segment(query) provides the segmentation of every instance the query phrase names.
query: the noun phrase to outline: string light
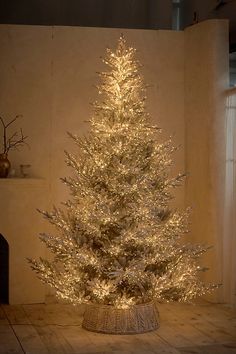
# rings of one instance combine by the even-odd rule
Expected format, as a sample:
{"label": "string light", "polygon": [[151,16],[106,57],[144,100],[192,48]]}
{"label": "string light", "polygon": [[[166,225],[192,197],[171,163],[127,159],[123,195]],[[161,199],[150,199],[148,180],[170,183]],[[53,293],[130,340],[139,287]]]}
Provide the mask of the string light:
{"label": "string light", "polygon": [[109,304],[121,309],[156,299],[160,301],[186,301],[212,290],[214,286],[204,284],[199,278],[199,271],[206,270],[197,264],[198,258],[206,251],[207,247],[184,244],[180,239],[187,231],[188,210],[181,212],[171,210],[169,204],[173,196],[171,190],[182,183],[184,175],[180,174],[175,177],[170,177],[170,168],[173,163],[172,154],[177,149],[172,146],[171,139],[164,143],[159,141],[160,128],[150,124],[145,108],[145,86],[139,71],[140,65],[135,58],[135,49],[126,47],[125,39],[120,37],[116,51],[108,50],[104,63],[109,67],[109,71],[99,73],[102,81],[98,89],[102,99],[94,104],[94,114],[91,120],[91,130],[88,136],[83,139],[75,135],[69,134],[79,148],[78,157],[66,152],[67,163],[74,171],[73,177],[64,178],[63,182],[68,186],[71,192],[71,199],[64,204],[65,210],[54,208],[52,212],[42,212],[45,218],[57,228],[57,235],[40,234],[40,238],[55,256],[53,260],[29,260],[33,269],[41,280],[54,288],[57,296],[74,304],[81,303],[96,303]]}

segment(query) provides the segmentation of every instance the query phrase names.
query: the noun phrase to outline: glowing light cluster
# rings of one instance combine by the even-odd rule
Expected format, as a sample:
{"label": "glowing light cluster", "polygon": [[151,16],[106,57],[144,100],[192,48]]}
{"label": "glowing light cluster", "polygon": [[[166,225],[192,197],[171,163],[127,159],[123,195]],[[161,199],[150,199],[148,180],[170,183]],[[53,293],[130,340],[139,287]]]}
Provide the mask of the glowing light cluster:
{"label": "glowing light cluster", "polygon": [[100,74],[102,82],[99,88],[102,100],[94,103],[94,114],[91,120],[91,131],[87,137],[83,139],[70,133],[71,137],[78,146],[78,157],[66,152],[67,164],[74,170],[74,176],[62,180],[70,189],[72,198],[64,204],[64,210],[55,208],[50,212],[42,212],[45,218],[57,228],[57,235],[40,234],[40,238],[51,251],[54,256],[53,260],[30,260],[32,268],[36,271],[40,279],[54,288],[57,296],[74,304],[81,303],[94,303],[110,304],[122,309],[155,299],[162,301],[187,301],[214,288],[199,281],[198,272],[204,269],[197,264],[198,257],[208,249],[198,245],[183,244],[180,239],[187,231],[188,210],[181,212],[171,210],[169,203],[173,196],[170,190],[182,184],[184,175],[180,174],[175,177],[170,176],[170,168],[172,164],[172,154],[175,150],[170,139],[164,143],[159,140],[160,129],[150,124],[148,115],[145,110],[145,86],[139,72],[140,65],[135,59],[135,49],[126,47],[125,38],[120,38],[117,49],[113,52],[108,50],[104,62],[110,69]]}

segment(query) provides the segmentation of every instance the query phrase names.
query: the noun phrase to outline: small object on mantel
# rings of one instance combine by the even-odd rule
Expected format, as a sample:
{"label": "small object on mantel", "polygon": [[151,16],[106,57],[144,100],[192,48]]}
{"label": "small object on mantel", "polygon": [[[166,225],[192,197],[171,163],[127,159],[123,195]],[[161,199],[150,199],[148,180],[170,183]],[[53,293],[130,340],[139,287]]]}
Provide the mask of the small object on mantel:
{"label": "small object on mantel", "polygon": [[15,168],[10,168],[10,170],[8,174],[8,177],[11,178],[16,178],[16,172]]}
{"label": "small object on mantel", "polygon": [[3,153],[1,154],[0,155],[0,178],[5,178],[7,177],[11,166],[10,162],[7,157],[7,154]]}
{"label": "small object on mantel", "polygon": [[29,171],[28,169],[32,166],[29,164],[20,164],[20,176],[24,178],[29,177]]}

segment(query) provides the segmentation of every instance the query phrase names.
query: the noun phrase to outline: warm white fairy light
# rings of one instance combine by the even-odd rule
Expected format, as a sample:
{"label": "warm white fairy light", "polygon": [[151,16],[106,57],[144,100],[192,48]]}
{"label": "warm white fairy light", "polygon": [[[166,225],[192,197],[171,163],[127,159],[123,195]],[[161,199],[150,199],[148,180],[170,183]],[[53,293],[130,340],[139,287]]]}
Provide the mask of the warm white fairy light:
{"label": "warm white fairy light", "polygon": [[126,309],[136,304],[136,302],[135,298],[126,296],[127,295],[122,295],[117,297],[114,303],[115,307],[119,309]]}
{"label": "warm white fairy light", "polygon": [[172,154],[176,149],[172,146],[171,139],[164,143],[158,141],[159,128],[150,124],[145,109],[144,85],[138,71],[140,66],[134,58],[135,49],[126,47],[125,40],[121,37],[115,52],[108,50],[104,62],[111,70],[100,74],[102,81],[99,92],[102,96],[101,101],[94,104],[94,115],[91,119],[91,131],[88,137],[83,139],[75,135],[69,134],[79,147],[78,157],[66,152],[67,164],[74,169],[74,176],[62,180],[70,189],[72,198],[65,203],[65,212],[55,207],[51,213],[43,212],[44,216],[56,227],[58,232],[55,236],[41,234],[40,238],[55,256],[53,261],[42,260],[30,260],[33,269],[37,272],[40,279],[54,288],[57,296],[74,304],[94,302],[113,305],[122,309],[154,299],[172,301],[186,301],[211,290],[212,286],[204,285],[198,278],[199,271],[205,269],[198,266],[197,259],[208,248],[183,244],[179,239],[187,230],[188,210],[184,212],[170,211],[169,202],[172,198],[171,189],[180,186],[184,176],[180,174],[172,179],[169,175],[169,169],[172,164]]}

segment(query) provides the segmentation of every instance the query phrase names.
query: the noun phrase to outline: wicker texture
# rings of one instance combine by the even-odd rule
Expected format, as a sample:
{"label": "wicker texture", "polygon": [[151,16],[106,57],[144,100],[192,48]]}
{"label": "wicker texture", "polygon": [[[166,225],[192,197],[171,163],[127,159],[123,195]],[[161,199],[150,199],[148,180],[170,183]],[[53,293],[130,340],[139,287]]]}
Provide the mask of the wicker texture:
{"label": "wicker texture", "polygon": [[84,315],[82,326],[84,329],[95,332],[113,334],[132,334],[143,333],[155,330],[159,327],[159,316],[158,311],[154,303],[150,302],[151,303],[142,304],[133,306],[127,309],[117,309],[112,306],[95,304],[87,306]]}

